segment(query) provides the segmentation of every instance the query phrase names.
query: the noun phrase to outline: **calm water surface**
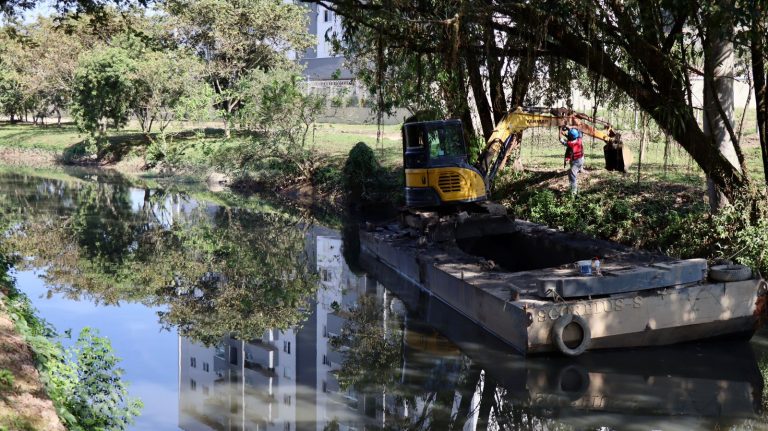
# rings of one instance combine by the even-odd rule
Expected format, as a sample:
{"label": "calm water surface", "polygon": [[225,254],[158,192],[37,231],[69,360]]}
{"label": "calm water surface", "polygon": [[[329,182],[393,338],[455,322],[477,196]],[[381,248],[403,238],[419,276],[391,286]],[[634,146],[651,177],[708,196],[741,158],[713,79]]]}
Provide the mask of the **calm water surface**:
{"label": "calm water surface", "polygon": [[749,342],[690,345],[671,348],[587,354],[579,358],[520,358],[449,308],[417,294],[416,288],[394,278],[376,280],[357,267],[353,240],[315,222],[305,213],[262,204],[246,209],[209,203],[204,196],[169,190],[136,188],[117,177],[86,175],[53,178],[3,173],[0,177],[0,198],[14,228],[7,244],[28,258],[16,271],[18,287],[30,296],[41,315],[61,331],[93,326],[112,341],[132,394],[142,399],[146,408],[130,430],[371,430],[375,429],[452,430],[535,430],[630,429],[645,430],[766,429],[763,369],[768,368],[768,339],[762,331]]}

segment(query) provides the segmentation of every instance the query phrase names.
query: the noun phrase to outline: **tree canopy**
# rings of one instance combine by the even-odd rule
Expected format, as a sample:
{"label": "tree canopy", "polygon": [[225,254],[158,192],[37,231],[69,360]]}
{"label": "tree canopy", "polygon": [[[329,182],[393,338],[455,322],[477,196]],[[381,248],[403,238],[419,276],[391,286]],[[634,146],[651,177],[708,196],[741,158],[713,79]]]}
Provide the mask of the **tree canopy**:
{"label": "tree canopy", "polygon": [[[533,84],[545,85],[555,92],[563,85],[562,75],[567,86],[572,86],[579,70],[605,80],[636,103],[685,149],[719,189],[729,198],[736,198],[749,183],[748,175],[722,152],[720,139],[697,122],[697,110],[703,108],[692,99],[692,78],[701,77],[709,87],[715,81],[713,66],[729,59],[725,57],[705,64],[706,50],[722,41],[734,44],[743,51],[746,32],[762,15],[749,13],[752,1],[714,2],[669,0],[646,1],[595,1],[501,2],[490,0],[481,2],[423,1],[414,3],[347,0],[318,0],[321,4],[344,16],[344,33],[339,48],[353,59],[371,87],[388,89],[392,102],[407,100],[423,105],[434,99],[444,103],[439,106],[450,115],[471,121],[467,95],[471,93],[483,132],[487,137],[504,110],[524,104]],[[721,121],[733,130],[733,123],[719,102],[704,107],[711,121]]]}

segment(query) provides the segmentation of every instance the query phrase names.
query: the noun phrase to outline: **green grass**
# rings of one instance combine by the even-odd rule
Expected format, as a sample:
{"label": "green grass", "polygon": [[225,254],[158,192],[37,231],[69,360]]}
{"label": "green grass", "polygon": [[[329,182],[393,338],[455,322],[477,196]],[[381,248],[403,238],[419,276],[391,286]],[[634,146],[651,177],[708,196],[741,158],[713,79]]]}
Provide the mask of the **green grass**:
{"label": "green grass", "polygon": [[339,159],[343,161],[348,153],[355,144],[362,141],[375,150],[380,162],[386,167],[396,167],[402,165],[402,148],[399,125],[390,125],[382,126],[383,137],[381,146],[377,146],[377,125],[356,125],[320,123],[308,134],[308,144],[321,153],[335,159]]}
{"label": "green grass", "polygon": [[83,140],[84,136],[83,137],[74,125],[69,124],[65,124],[60,127],[54,125],[44,126],[40,126],[29,124],[11,124],[7,122],[0,122],[0,147],[16,148],[21,149],[31,149],[62,152],[67,148]]}

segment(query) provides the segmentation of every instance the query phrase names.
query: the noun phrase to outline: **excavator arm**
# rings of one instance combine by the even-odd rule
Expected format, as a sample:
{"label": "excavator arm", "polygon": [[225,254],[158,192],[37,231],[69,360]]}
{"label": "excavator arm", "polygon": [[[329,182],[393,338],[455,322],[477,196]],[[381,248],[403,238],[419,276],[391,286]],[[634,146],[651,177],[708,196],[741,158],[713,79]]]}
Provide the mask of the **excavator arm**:
{"label": "excavator arm", "polygon": [[624,170],[624,162],[618,163],[616,159],[621,155],[622,148],[621,135],[615,131],[609,123],[565,108],[548,109],[544,108],[519,108],[506,114],[495,128],[478,160],[478,169],[485,178],[486,186],[489,192],[497,173],[504,165],[512,150],[519,147],[523,131],[530,128],[539,127],[560,127],[565,126],[578,128],[585,135],[592,136],[606,143],[605,151],[606,157],[606,167],[610,170]]}

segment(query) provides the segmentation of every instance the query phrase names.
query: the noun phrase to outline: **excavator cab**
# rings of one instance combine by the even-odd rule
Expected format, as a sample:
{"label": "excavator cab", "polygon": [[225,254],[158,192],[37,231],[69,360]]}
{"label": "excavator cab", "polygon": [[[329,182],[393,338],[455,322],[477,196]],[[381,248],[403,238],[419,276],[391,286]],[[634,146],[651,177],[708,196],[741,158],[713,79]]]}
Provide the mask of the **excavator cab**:
{"label": "excavator cab", "polygon": [[447,120],[406,123],[403,127],[403,148],[405,175],[405,190],[406,206],[413,208],[439,207],[446,204],[457,204],[479,202],[487,199],[485,181],[479,171],[468,163],[467,150],[461,120]]}

